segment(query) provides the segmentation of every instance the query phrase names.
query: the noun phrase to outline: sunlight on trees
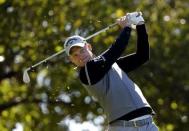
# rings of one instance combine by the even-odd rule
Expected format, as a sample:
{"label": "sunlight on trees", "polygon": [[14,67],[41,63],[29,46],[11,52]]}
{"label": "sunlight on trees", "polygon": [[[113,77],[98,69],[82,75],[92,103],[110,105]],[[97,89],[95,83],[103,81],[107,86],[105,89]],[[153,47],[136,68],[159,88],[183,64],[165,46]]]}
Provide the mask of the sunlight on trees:
{"label": "sunlight on trees", "polygon": [[[188,51],[189,49],[189,28],[188,24],[189,8],[189,4],[187,0],[178,1],[168,0],[165,1],[161,0],[156,1],[148,0],[115,0],[103,0],[99,1],[91,0],[76,1],[62,0],[53,1],[45,0],[32,0],[26,1],[16,0],[12,1],[8,0],[0,0],[0,37],[0,119],[0,130],[5,131],[12,130],[20,128],[26,131],[32,130],[39,131],[58,130],[60,127],[56,124],[69,116],[69,118],[80,122],[89,121],[96,125],[94,120],[102,116],[104,120],[99,124],[103,129],[107,126],[107,122],[104,116],[102,108],[99,105],[93,98],[89,96],[77,78],[77,74],[63,53],[44,65],[42,65],[29,73],[31,80],[30,84],[23,84],[22,77],[24,69],[63,49],[63,43],[66,38],[72,35],[77,34],[85,37],[101,29],[114,22],[118,18],[128,12],[136,11],[142,11],[146,22],[151,50],[151,57],[148,63],[129,75],[142,87],[142,90],[156,112],[155,120],[162,131],[184,131],[189,129],[188,119],[189,81],[188,69],[189,65],[188,59],[189,55]],[[106,49],[113,43],[120,31],[119,27],[115,27],[107,32],[95,37],[89,41],[92,45],[97,55]],[[131,41],[125,53],[135,52],[136,34],[133,29]],[[63,130],[68,130],[67,124]]]}

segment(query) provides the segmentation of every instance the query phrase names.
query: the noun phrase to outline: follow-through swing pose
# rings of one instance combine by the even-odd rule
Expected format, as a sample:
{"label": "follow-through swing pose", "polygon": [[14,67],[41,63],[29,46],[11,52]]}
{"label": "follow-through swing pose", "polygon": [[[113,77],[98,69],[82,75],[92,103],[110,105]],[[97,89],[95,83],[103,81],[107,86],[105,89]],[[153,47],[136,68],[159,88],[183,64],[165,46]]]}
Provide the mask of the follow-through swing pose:
{"label": "follow-through swing pose", "polygon": [[[85,85],[86,89],[91,95],[95,97],[103,108],[109,122],[109,130],[112,131],[157,131],[158,129],[154,123],[152,117],[154,113],[151,107],[143,95],[140,88],[126,75],[149,60],[149,48],[148,37],[145,26],[143,16],[138,12],[134,12],[132,13],[128,13],[123,17],[117,20],[117,24],[118,24],[122,27],[122,31],[113,44],[105,51],[98,56],[95,56],[92,51],[92,46],[86,42],[85,38],[78,36],[73,36],[68,38],[65,42],[64,46],[67,54],[71,62],[75,64],[78,68],[80,81]],[[131,31],[131,24],[136,25],[137,37],[137,52],[126,56],[120,57],[124,50],[128,44]]]}

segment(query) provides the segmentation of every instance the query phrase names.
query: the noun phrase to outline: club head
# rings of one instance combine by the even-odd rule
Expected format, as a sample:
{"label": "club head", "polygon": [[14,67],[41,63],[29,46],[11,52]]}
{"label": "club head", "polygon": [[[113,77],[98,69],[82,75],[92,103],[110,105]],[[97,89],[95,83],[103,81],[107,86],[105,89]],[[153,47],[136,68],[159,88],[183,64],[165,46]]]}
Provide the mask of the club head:
{"label": "club head", "polygon": [[27,68],[25,71],[24,69],[23,78],[24,83],[29,83],[30,82],[30,78],[28,74],[29,69]]}

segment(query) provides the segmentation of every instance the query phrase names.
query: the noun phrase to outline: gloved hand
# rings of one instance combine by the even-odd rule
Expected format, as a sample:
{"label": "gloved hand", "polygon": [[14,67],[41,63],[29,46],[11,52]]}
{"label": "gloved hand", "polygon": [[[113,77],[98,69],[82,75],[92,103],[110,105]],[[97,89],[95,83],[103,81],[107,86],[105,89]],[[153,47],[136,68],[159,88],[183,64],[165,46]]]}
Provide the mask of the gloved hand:
{"label": "gloved hand", "polygon": [[144,20],[142,16],[142,12],[134,12],[130,13],[127,13],[126,15],[128,23],[131,25],[131,24],[136,25],[143,23],[144,23]]}

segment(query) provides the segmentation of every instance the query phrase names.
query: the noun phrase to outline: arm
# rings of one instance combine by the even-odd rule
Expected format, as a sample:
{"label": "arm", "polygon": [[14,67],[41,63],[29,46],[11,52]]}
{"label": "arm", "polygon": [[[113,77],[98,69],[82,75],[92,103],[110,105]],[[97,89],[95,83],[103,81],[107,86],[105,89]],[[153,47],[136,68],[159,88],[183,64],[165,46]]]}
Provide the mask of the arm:
{"label": "arm", "polygon": [[125,49],[128,44],[128,43],[130,36],[131,28],[127,27],[125,28],[124,29],[116,40],[114,44],[110,45],[112,46],[100,55],[102,57],[103,57],[106,64],[107,65],[111,66],[112,64],[116,62],[116,61],[121,55]]}
{"label": "arm", "polygon": [[119,66],[123,71],[128,73],[129,72],[137,68],[141,65],[145,63],[145,62],[149,60],[150,55],[149,54],[149,49],[148,36],[146,31],[145,26],[144,24],[140,25],[137,25],[137,37],[138,35],[137,40],[137,49],[136,53],[131,54],[127,56],[122,57],[117,60],[117,63]]}
{"label": "arm", "polygon": [[[86,67],[81,68],[80,73],[80,79],[83,83],[88,85],[93,84],[94,84],[100,80],[101,80],[102,77],[108,72],[111,67],[113,63],[115,63],[118,58],[119,58],[126,47],[128,43],[130,36],[131,28],[129,27],[125,27],[120,34],[116,40],[115,43],[110,46],[107,50],[97,57],[89,61],[85,66]],[[86,70],[87,69],[89,80],[90,78],[90,83],[89,82],[87,79],[87,75]]]}

